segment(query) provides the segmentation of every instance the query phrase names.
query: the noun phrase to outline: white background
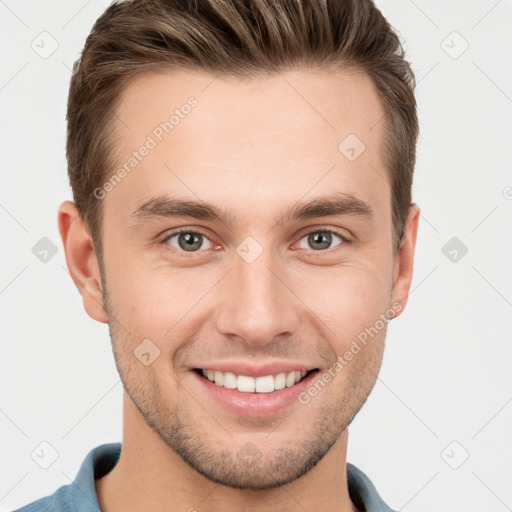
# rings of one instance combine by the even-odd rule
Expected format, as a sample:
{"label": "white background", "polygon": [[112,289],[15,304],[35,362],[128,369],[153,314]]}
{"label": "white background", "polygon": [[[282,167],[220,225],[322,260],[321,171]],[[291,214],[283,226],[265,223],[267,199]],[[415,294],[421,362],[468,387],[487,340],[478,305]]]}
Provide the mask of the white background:
{"label": "white background", "polygon": [[[372,395],[351,427],[348,460],[367,473],[386,502],[399,511],[506,511],[512,508],[512,314],[511,243],[512,223],[512,1],[381,0],[377,4],[402,37],[418,81],[417,96],[421,129],[413,195],[422,210],[412,291],[406,311],[389,326],[383,369]],[[1,82],[0,222],[2,231],[0,289],[1,334],[0,373],[0,508],[7,511],[48,494],[74,479],[85,454],[101,443],[121,440],[122,387],[114,364],[107,327],[88,318],[67,270],[56,223],[58,203],[72,197],[67,182],[65,154],[65,112],[71,69],[97,16],[109,5],[104,1],[35,2],[7,0],[0,2]],[[55,463],[45,470],[36,465],[29,454],[45,440],[60,454]],[[45,30],[59,43],[56,52],[43,60],[30,45]],[[44,264],[31,251],[40,238],[47,237],[57,246],[57,254]],[[441,249],[454,236],[468,247],[468,252],[454,264]]]}

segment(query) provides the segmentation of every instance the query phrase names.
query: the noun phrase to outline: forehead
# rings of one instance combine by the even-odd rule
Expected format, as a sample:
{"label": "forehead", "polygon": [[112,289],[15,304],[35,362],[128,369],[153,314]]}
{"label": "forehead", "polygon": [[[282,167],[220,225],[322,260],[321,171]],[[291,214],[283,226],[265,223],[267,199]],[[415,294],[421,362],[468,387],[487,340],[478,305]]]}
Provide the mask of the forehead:
{"label": "forehead", "polygon": [[117,109],[120,159],[117,163],[118,168],[127,163],[142,146],[152,147],[129,168],[129,175],[110,193],[107,203],[121,201],[123,206],[134,208],[142,200],[157,194],[179,195],[208,201],[215,197],[219,203],[230,202],[235,210],[237,203],[261,209],[262,204],[266,206],[296,201],[308,195],[316,196],[339,191],[353,194],[383,209],[389,201],[389,186],[382,153],[383,109],[372,81],[366,73],[356,70],[336,72],[303,68],[260,78],[243,79],[181,69],[155,74],[144,74],[133,79],[123,91]]}

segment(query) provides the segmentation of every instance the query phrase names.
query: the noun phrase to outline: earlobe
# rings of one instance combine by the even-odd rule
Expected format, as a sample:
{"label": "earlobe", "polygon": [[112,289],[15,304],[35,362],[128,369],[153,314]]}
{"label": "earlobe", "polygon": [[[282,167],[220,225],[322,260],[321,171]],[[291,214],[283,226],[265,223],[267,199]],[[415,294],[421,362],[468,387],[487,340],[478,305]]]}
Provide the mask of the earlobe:
{"label": "earlobe", "polygon": [[420,209],[414,202],[410,208],[404,234],[404,239],[395,263],[393,279],[392,298],[392,304],[397,303],[401,305],[400,313],[395,316],[400,316],[407,304],[409,292],[413,276],[415,250],[420,213]]}
{"label": "earlobe", "polygon": [[107,316],[104,308],[101,277],[95,250],[92,238],[73,202],[65,201],[60,206],[58,212],[58,225],[69,271],[75,285],[81,294],[85,310],[89,316],[102,323],[107,323]]}

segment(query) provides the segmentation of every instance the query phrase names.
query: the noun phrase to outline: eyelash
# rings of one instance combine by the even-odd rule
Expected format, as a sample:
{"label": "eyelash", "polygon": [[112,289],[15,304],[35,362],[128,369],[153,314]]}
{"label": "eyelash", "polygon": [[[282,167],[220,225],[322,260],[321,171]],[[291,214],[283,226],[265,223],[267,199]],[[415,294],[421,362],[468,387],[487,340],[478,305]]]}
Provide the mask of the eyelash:
{"label": "eyelash", "polygon": [[[184,257],[190,257],[196,253],[204,252],[204,250],[192,251],[188,252],[171,247],[167,242],[173,237],[182,233],[197,234],[204,236],[208,240],[213,243],[209,238],[208,234],[200,229],[179,228],[167,234],[160,242],[168,249],[174,252],[178,251],[179,253],[184,255]],[[299,241],[310,234],[317,233],[322,233],[326,232],[331,233],[337,236],[342,240],[341,244],[337,246],[339,248],[344,245],[351,243],[350,239],[339,231],[332,228],[324,227],[326,228],[320,227],[305,233],[305,234],[300,237]],[[316,255],[323,253],[329,253],[336,250],[336,247],[315,251],[311,249],[307,251]]]}

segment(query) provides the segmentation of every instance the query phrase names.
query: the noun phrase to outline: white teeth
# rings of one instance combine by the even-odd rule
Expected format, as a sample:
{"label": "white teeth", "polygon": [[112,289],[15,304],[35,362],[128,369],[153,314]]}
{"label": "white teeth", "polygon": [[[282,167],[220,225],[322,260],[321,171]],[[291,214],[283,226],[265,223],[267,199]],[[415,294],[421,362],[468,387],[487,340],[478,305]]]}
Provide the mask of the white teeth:
{"label": "white teeth", "polygon": [[277,374],[274,378],[274,389],[277,390],[285,388],[286,384],[286,374],[284,373],[279,373],[281,374]]}
{"label": "white teeth", "polygon": [[254,392],[255,390],[255,380],[253,377],[240,375],[237,380],[237,387],[238,391],[243,392]]}
{"label": "white teeth", "polygon": [[233,389],[237,388],[237,379],[236,375],[230,372],[225,372],[224,375],[224,384],[223,382],[224,387],[228,388],[229,389]]}
{"label": "white teeth", "polygon": [[218,386],[230,389],[237,389],[241,392],[258,393],[270,393],[276,390],[280,390],[292,386],[301,380],[306,374],[307,370],[298,370],[287,373],[281,373],[274,375],[263,376],[255,378],[250,376],[238,375],[238,376],[231,372],[223,372],[216,370],[201,370],[203,376]]}
{"label": "white teeth", "polygon": [[214,374],[214,380],[216,385],[223,386],[224,382],[224,373],[219,371],[215,371]]}
{"label": "white teeth", "polygon": [[291,387],[295,382],[295,371],[288,373],[286,377],[286,387]]}
{"label": "white teeth", "polygon": [[256,386],[256,392],[263,393],[268,393],[274,391],[274,378],[271,374],[267,376],[259,377],[255,379]]}

